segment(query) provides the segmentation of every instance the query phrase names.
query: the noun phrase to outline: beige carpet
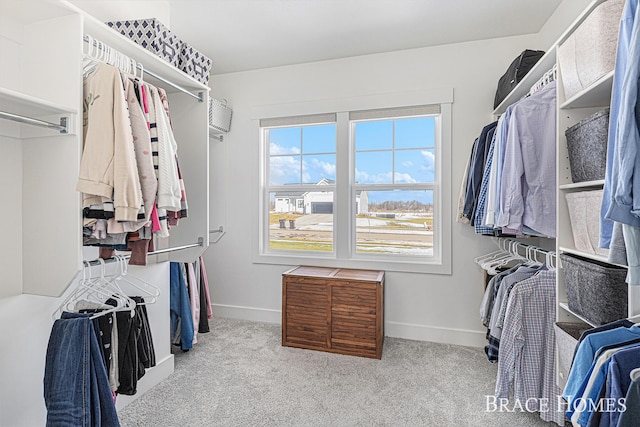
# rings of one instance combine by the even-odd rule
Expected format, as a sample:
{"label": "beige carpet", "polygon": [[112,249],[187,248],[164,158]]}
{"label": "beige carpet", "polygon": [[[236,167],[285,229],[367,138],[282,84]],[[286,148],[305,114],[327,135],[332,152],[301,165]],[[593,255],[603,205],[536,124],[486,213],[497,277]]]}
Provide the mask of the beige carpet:
{"label": "beige carpet", "polygon": [[481,349],[392,338],[386,337],[382,360],[377,360],[282,347],[280,325],[220,318],[210,320],[211,332],[202,335],[192,351],[175,353],[175,372],[163,382],[118,413],[123,426],[438,426],[487,426],[522,427],[555,425],[541,421],[537,413],[487,412],[487,395],[492,395],[495,382],[496,366],[489,363]]}

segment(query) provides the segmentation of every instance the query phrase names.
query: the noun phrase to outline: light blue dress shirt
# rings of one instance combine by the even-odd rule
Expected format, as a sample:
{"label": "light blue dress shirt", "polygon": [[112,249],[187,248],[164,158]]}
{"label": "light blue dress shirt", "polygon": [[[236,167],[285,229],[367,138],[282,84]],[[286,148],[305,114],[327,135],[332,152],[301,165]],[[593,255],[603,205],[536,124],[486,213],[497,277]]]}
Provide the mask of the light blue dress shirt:
{"label": "light blue dress shirt", "polygon": [[607,163],[605,181],[601,211],[600,234],[600,247],[609,249],[611,241],[613,226],[613,221],[605,217],[610,208],[615,182],[611,180],[614,173],[617,177],[617,164],[614,160],[619,113],[624,75],[628,62],[628,58],[631,38],[635,19],[638,8],[638,0],[627,0],[623,10],[619,32],[616,62],[611,100],[609,122],[609,132],[607,152]]}
{"label": "light blue dress shirt", "polygon": [[614,97],[619,97],[617,120],[617,126],[611,172],[610,204],[605,218],[640,228],[640,191],[633,192],[633,188],[640,189],[640,157],[637,152],[640,147],[640,133],[638,129],[638,119],[636,115],[636,107],[638,100],[638,78],[640,78],[640,19],[638,19],[638,7],[634,11],[632,6],[626,6],[622,21],[626,26],[633,11],[633,24],[629,42],[628,54],[622,83],[619,87],[619,93],[614,93]]}
{"label": "light blue dress shirt", "polygon": [[581,397],[580,393],[581,386],[583,381],[589,374],[597,352],[602,347],[634,339],[640,337],[640,327],[636,326],[628,328],[622,327],[590,334],[580,343],[571,367],[562,395],[569,404],[567,414],[569,418],[573,415],[576,399]]}
{"label": "light blue dress shirt", "polygon": [[556,233],[556,153],[556,81],[548,84],[536,93],[514,105],[511,113],[505,147],[501,180],[500,203],[500,214],[495,226],[518,230],[527,227],[542,235],[555,237]]}

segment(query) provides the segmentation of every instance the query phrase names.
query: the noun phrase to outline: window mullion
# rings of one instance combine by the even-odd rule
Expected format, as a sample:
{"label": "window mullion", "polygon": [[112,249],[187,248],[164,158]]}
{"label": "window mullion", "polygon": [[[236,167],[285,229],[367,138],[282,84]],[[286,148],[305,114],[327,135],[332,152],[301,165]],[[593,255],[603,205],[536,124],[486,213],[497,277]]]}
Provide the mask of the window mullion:
{"label": "window mullion", "polygon": [[334,212],[334,240],[337,259],[346,259],[350,257],[350,248],[352,240],[351,231],[352,226],[351,224],[353,199],[351,187],[352,178],[350,172],[351,167],[354,161],[351,154],[352,146],[350,140],[349,115],[345,112],[337,113],[336,140],[336,184]]}

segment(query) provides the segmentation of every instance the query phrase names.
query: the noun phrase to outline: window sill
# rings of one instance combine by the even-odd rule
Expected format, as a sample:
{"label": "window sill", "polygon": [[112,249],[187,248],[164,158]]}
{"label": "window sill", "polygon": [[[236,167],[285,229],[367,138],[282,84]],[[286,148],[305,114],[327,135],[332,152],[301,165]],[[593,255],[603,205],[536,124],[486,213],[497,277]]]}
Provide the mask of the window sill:
{"label": "window sill", "polygon": [[253,257],[253,264],[288,265],[307,265],[323,267],[348,268],[357,269],[380,270],[394,272],[451,275],[451,265],[445,265],[439,260],[434,260],[419,262],[400,262],[391,260],[350,258],[351,259],[338,259],[330,255],[325,257],[319,256],[287,255],[273,254],[260,254]]}

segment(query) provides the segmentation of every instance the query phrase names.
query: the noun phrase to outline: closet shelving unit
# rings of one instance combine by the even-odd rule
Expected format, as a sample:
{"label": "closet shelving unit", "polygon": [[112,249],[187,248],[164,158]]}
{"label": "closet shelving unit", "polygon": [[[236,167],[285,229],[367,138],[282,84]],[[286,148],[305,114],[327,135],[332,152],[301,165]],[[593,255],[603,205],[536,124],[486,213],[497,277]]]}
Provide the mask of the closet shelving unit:
{"label": "closet shelving unit", "polygon": [[[571,192],[603,189],[604,180],[573,183],[571,177],[565,130],[579,121],[609,106],[613,81],[613,71],[606,74],[589,87],[567,99],[562,84],[562,70],[558,66],[557,77],[557,188],[556,194],[557,200],[557,236],[555,240],[555,249],[557,254],[566,253],[577,255],[600,262],[607,262],[607,257],[578,250],[574,243],[567,203],[565,195]],[[525,96],[533,84],[539,80],[557,61],[557,49],[580,26],[593,10],[606,0],[594,0],[549,49],[524,78],[494,111],[496,117],[503,113],[508,106]],[[592,324],[588,320],[569,309],[564,278],[561,265],[559,261],[556,288],[556,321],[561,322],[581,322]],[[628,312],[629,317],[640,314],[640,291],[629,285]],[[559,382],[562,382],[563,373],[559,371]],[[593,208],[600,211],[600,205]]]}
{"label": "closet shelving unit", "polygon": [[[144,70],[144,80],[166,90],[171,108],[171,117],[173,129],[178,145],[178,155],[188,201],[188,218],[181,220],[178,226],[170,230],[171,236],[167,239],[158,239],[156,248],[165,251],[157,260],[169,260],[183,262],[193,261],[205,251],[208,246],[209,236],[209,149],[208,109],[209,88],[103,23],[67,2],[61,2],[83,17],[83,33],[110,46],[142,65]],[[183,248],[176,251],[166,250],[172,248]]]}
{"label": "closet shelving unit", "polygon": [[[6,232],[9,241],[0,251],[0,270],[6,273],[0,291],[0,298],[29,294],[48,296],[60,296],[83,267],[82,260],[97,257],[97,250],[82,247],[81,195],[75,190],[82,151],[82,64],[85,35],[101,41],[144,66],[144,81],[165,89],[168,93],[173,128],[178,144],[178,155],[188,200],[188,218],[181,219],[178,226],[171,228],[169,239],[157,239],[156,248],[161,250],[155,261],[193,261],[207,249],[209,242],[209,148],[208,110],[209,88],[117,32],[66,0],[38,2],[36,11],[31,3],[0,0],[0,13],[13,24],[4,29],[0,42],[14,68],[0,70],[0,112],[31,118],[52,124],[51,128],[0,119],[0,177],[13,184],[6,194],[9,210],[2,222],[13,225]],[[61,117],[66,121],[64,132],[60,132]]]}

